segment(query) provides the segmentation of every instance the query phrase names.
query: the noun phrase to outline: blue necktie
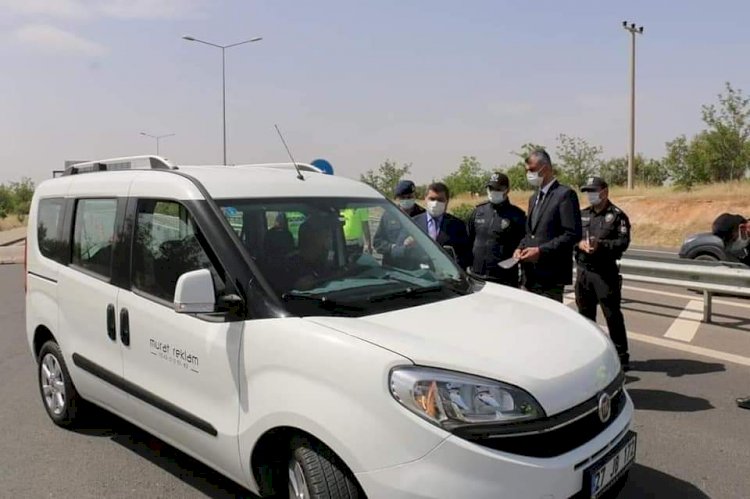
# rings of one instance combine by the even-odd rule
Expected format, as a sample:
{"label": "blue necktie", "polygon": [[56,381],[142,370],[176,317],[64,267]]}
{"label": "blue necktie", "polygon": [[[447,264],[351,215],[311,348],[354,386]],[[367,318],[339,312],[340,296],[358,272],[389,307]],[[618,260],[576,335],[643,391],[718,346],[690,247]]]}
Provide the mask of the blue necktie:
{"label": "blue necktie", "polygon": [[437,225],[437,220],[429,216],[428,221],[428,232],[430,237],[434,240],[436,240],[438,234]]}

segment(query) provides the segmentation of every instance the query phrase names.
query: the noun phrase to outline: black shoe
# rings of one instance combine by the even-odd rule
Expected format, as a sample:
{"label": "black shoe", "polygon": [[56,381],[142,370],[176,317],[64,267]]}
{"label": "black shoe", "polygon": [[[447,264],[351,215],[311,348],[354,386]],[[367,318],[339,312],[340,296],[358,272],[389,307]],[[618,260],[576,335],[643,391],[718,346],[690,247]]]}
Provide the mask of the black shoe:
{"label": "black shoe", "polygon": [[627,372],[631,370],[630,369],[629,354],[623,354],[619,356],[619,358],[623,372]]}
{"label": "black shoe", "polygon": [[738,398],[736,401],[738,407],[745,409],[750,409],[750,397],[745,397],[747,398]]}

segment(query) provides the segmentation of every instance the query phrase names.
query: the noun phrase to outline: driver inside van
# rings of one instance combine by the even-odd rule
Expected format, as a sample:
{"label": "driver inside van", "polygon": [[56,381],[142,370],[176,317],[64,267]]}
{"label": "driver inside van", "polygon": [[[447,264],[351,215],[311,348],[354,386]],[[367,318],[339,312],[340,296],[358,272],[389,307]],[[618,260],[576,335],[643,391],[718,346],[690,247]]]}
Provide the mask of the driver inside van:
{"label": "driver inside van", "polygon": [[335,274],[335,268],[329,260],[329,255],[332,245],[333,230],[336,226],[337,219],[320,215],[311,215],[300,225],[298,235],[298,251],[290,260],[286,270],[292,284],[284,290],[295,289],[301,290],[309,289],[317,282]]}

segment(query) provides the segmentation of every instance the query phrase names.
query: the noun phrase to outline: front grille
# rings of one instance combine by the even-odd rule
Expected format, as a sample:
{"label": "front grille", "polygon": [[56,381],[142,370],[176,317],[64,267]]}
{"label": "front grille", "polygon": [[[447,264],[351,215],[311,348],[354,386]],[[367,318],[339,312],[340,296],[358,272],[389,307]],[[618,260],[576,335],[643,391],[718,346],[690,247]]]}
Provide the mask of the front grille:
{"label": "front grille", "polygon": [[[524,456],[546,458],[562,455],[588,442],[607,429],[624,410],[626,403],[626,396],[622,386],[623,376],[619,376],[605,391],[611,395],[611,415],[606,423],[601,423],[597,409],[581,417],[580,415],[597,408],[598,396],[591,399],[576,407],[543,421],[537,421],[534,425],[537,429],[527,432],[519,431],[516,436],[512,433],[494,434],[487,432],[453,431],[458,435],[479,445],[496,450]],[[544,429],[544,422],[548,422],[549,431]]]}

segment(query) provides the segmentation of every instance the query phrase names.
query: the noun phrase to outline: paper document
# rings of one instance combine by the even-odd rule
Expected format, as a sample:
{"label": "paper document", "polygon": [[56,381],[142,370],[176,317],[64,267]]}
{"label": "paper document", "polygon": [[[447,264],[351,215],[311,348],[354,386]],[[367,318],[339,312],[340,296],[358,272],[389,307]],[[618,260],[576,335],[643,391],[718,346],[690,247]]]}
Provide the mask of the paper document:
{"label": "paper document", "polygon": [[504,269],[509,269],[516,265],[516,264],[520,261],[516,258],[511,257],[498,263],[498,266]]}

